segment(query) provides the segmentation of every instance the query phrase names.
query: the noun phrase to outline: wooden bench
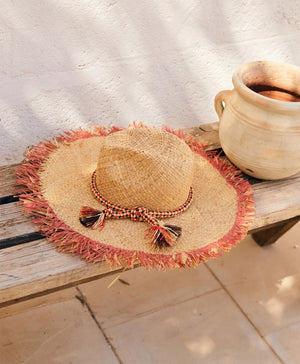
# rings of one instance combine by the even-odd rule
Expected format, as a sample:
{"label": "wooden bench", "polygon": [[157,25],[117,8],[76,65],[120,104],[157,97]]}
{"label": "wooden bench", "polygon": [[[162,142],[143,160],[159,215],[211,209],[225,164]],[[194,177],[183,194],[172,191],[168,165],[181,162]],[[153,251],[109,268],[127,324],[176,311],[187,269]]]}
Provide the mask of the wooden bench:
{"label": "wooden bench", "polygon": [[[22,213],[22,208],[13,195],[16,165],[0,167],[0,307],[19,301],[92,280],[120,271],[120,269],[111,269],[104,263],[88,264],[75,257],[57,252],[36,230],[36,226],[32,224],[28,216]],[[300,174],[287,179],[276,181],[263,181],[248,177],[249,181],[253,186],[256,205],[256,216],[250,232],[255,240],[261,245],[270,244],[274,242],[300,219]],[[220,148],[218,136],[218,122],[197,127],[185,129],[196,137],[198,141],[207,144],[207,149],[212,150]]]}

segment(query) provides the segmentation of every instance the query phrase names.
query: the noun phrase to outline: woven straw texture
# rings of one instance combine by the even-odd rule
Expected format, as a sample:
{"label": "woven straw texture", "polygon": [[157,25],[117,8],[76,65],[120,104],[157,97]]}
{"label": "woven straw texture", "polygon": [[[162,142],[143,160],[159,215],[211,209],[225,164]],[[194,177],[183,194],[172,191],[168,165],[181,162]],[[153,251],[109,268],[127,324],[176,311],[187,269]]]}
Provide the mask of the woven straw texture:
{"label": "woven straw texture", "polygon": [[144,206],[151,210],[173,210],[183,204],[187,198],[193,178],[193,154],[185,142],[174,135],[165,131],[153,128],[139,128],[126,130],[112,134],[105,138],[95,151],[99,158],[97,168],[97,186],[102,195],[111,202],[126,207]]}
{"label": "woven straw texture", "polygon": [[[61,250],[79,255],[88,261],[99,261],[106,260],[113,264],[118,264],[128,267],[139,262],[146,267],[155,267],[161,269],[193,266],[212,257],[218,256],[221,250],[228,250],[245,236],[254,216],[254,205],[251,186],[240,177],[240,172],[214,154],[209,157],[193,138],[184,136],[180,131],[176,134],[188,143],[189,147],[183,142],[175,143],[175,149],[169,146],[162,150],[165,156],[164,167],[158,174],[150,170],[155,168],[156,158],[151,158],[152,152],[144,148],[146,157],[142,158],[142,164],[150,162],[149,168],[141,167],[141,171],[145,171],[143,176],[132,176],[132,165],[128,164],[128,146],[124,152],[127,157],[122,159],[118,168],[111,162],[116,160],[115,154],[122,155],[119,151],[123,132],[116,130],[108,130],[101,127],[95,130],[71,132],[52,141],[42,143],[30,152],[26,163],[17,171],[18,183],[26,194],[21,195],[20,199],[27,211],[32,214],[41,231]],[[104,208],[94,197],[90,188],[91,175],[96,168],[99,182],[112,180],[115,171],[118,178],[125,173],[127,178],[121,179],[135,184],[133,190],[142,197],[151,209],[158,207],[162,209],[176,208],[186,200],[190,185],[194,190],[194,196],[191,206],[182,215],[162,220],[166,224],[176,225],[182,227],[182,234],[174,247],[166,247],[159,249],[145,239],[145,230],[149,227],[147,223],[128,220],[107,220],[103,231],[91,230],[81,225],[79,221],[79,212],[84,205],[100,210]],[[172,198],[154,198],[145,192],[150,187],[157,184],[166,196],[172,195],[174,182],[175,193]],[[172,131],[168,130],[154,148],[161,149],[166,140],[168,145],[174,136]],[[121,201],[113,195],[105,197],[119,204],[130,205],[131,194],[124,193],[125,199]],[[107,175],[103,172],[105,163],[113,167]],[[100,157],[108,147],[112,152],[110,156]],[[184,194],[177,196],[181,182]],[[130,150],[136,148],[129,141]],[[114,137],[106,135],[116,132]],[[139,154],[133,151],[134,158]],[[108,182],[107,192],[110,187]]]}
{"label": "woven straw texture", "polygon": [[[69,146],[63,146],[51,155],[45,164],[44,170],[41,174],[41,184],[44,196],[60,219],[73,229],[94,240],[120,248],[132,250],[142,250],[149,253],[154,251],[154,247],[143,238],[148,224],[140,222],[133,222],[129,220],[107,220],[105,227],[102,231],[88,229],[80,224],[78,217],[82,205],[90,206],[100,210],[104,208],[95,199],[90,189],[90,178],[97,165],[98,159],[97,151],[101,149],[104,138],[94,138],[73,143]],[[237,199],[235,189],[227,183],[225,179],[204,158],[196,155],[194,177],[192,184],[194,191],[194,198],[191,206],[186,212],[179,216],[164,220],[164,222],[182,227],[182,234],[175,247],[163,248],[159,253],[172,254],[176,252],[197,249],[221,238],[234,225],[237,208]],[[187,197],[188,193],[186,193],[183,202]]]}

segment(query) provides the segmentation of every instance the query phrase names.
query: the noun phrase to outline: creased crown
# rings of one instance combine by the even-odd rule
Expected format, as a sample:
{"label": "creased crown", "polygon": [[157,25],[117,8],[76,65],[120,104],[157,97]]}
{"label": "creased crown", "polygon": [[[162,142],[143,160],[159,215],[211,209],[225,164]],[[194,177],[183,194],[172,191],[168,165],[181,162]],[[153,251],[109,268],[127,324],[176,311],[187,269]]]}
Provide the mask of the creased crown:
{"label": "creased crown", "polygon": [[126,207],[143,206],[151,210],[172,210],[177,208],[186,201],[193,178],[193,154],[185,142],[169,132],[153,128],[136,128],[125,130],[111,134],[105,138],[104,142],[100,149],[96,175],[96,182],[98,190],[105,198],[113,203]]}

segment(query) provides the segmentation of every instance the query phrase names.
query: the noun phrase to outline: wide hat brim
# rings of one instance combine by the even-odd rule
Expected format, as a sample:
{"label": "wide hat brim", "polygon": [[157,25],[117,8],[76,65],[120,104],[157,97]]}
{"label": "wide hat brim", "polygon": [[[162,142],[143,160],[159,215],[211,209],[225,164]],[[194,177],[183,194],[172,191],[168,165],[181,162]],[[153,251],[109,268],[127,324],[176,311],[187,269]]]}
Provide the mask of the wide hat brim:
{"label": "wide hat brim", "polygon": [[[254,204],[252,188],[247,181],[242,178],[241,173],[225,159],[213,152],[205,152],[204,147],[198,144],[194,138],[181,132],[163,128],[185,141],[194,153],[194,178],[193,182],[194,196],[191,206],[181,215],[164,220],[164,223],[181,226],[182,234],[174,247],[157,248],[145,238],[145,230],[148,226],[143,222],[135,222],[127,219],[106,221],[103,231],[88,229],[80,224],[79,215],[82,206],[90,206],[99,210],[103,208],[94,197],[90,188],[91,173],[96,169],[101,144],[110,133],[119,132],[121,128],[106,128],[99,126],[86,130],[69,131],[50,141],[43,142],[29,151],[26,160],[17,171],[20,200],[25,208],[33,217],[33,221],[38,224],[40,231],[61,251],[73,253],[88,261],[96,262],[103,261],[129,268],[137,264],[161,269],[194,266],[209,258],[219,256],[221,251],[227,251],[234,246],[246,235],[254,217]],[[134,123],[131,127],[145,127]]]}

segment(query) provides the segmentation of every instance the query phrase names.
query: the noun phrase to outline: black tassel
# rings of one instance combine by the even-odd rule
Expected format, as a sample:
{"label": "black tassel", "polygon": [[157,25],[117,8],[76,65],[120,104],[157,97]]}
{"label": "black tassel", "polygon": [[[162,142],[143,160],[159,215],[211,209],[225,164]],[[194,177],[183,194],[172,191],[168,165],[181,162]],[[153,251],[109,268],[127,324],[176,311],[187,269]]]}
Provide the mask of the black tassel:
{"label": "black tassel", "polygon": [[170,247],[169,242],[168,244],[164,236],[161,232],[158,232],[158,233],[156,237],[155,242],[156,246],[160,249],[164,247]]}
{"label": "black tassel", "polygon": [[152,239],[152,243],[157,244],[155,245],[159,248],[174,246],[177,238],[179,238],[181,235],[182,228],[174,225],[165,225],[161,226],[154,226],[148,230],[153,231],[154,229],[154,234]]}
{"label": "black tassel", "polygon": [[181,236],[182,228],[174,225],[164,225],[165,228],[173,235],[177,238],[179,238]]}
{"label": "black tassel", "polygon": [[105,213],[102,211],[96,210],[92,208],[85,206],[83,206],[80,212],[79,219],[80,223],[84,226],[88,228],[95,229],[99,228],[103,229],[105,221]]}

